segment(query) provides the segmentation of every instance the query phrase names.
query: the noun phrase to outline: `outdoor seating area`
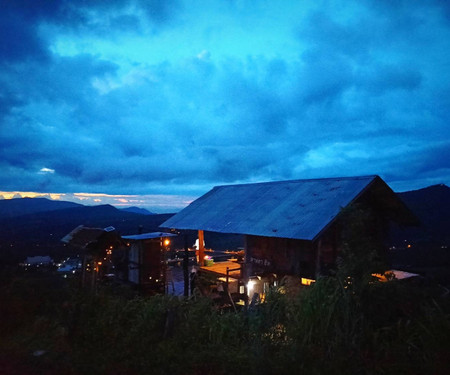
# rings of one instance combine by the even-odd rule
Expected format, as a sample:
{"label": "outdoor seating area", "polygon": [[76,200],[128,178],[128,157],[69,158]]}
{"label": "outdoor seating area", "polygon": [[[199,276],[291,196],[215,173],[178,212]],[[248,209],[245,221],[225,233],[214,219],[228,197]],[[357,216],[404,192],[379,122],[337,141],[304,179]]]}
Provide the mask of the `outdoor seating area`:
{"label": "outdoor seating area", "polygon": [[214,262],[208,265],[202,266],[200,268],[201,271],[207,272],[226,277],[231,277],[237,279],[241,278],[242,263],[238,263],[237,259],[230,258],[232,259],[218,262]]}

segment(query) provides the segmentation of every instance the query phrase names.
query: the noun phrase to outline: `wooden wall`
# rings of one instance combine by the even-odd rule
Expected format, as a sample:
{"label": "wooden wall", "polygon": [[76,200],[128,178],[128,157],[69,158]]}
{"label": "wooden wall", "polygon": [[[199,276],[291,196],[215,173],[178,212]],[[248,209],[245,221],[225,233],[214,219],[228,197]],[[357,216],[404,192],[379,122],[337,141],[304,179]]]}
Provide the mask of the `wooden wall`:
{"label": "wooden wall", "polygon": [[133,242],[130,248],[129,257],[129,281],[138,284],[142,287],[151,289],[157,291],[164,291],[165,279],[165,274],[164,251],[161,246],[160,239],[154,239],[144,240]]}
{"label": "wooden wall", "polygon": [[336,261],[343,247],[343,241],[348,241],[351,236],[351,242],[362,250],[369,250],[376,249],[380,257],[385,256],[386,248],[385,242],[388,237],[389,218],[395,217],[395,208],[389,206],[388,196],[381,194],[375,187],[366,191],[357,199],[356,204],[350,208],[346,208],[337,220],[323,230],[314,241],[247,235],[245,240],[247,276],[274,273],[278,275],[291,275],[314,279],[319,275],[325,275],[336,268]]}
{"label": "wooden wall", "polygon": [[312,242],[292,239],[256,236],[247,235],[246,240],[246,262],[250,273],[260,275],[272,273],[279,275],[294,275],[306,277],[310,277],[314,274],[315,260],[315,252]]}

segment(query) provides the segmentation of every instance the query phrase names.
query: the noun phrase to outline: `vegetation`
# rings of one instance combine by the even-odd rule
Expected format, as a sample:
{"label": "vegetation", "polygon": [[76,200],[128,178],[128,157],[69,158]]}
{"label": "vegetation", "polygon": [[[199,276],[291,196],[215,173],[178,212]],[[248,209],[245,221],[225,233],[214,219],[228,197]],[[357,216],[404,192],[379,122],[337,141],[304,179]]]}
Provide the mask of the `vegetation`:
{"label": "vegetation", "polygon": [[80,290],[68,280],[64,280],[48,274],[3,275],[0,293],[0,365],[3,373],[94,374],[222,374],[232,373],[273,374],[311,373],[316,374],[445,374],[450,370],[447,355],[450,351],[450,305],[433,286],[411,285],[395,281],[388,283],[367,283],[364,288],[351,288],[349,283],[338,277],[322,278],[313,286],[295,298],[289,297],[280,290],[272,290],[266,303],[248,311],[228,312],[217,310],[209,300],[198,298],[187,300],[161,296],[146,298],[136,297],[118,289],[101,289],[95,294]]}
{"label": "vegetation", "polygon": [[361,214],[357,209],[342,213],[356,219],[350,221],[342,260],[334,275],[320,278],[313,285],[296,296],[286,293],[283,287],[271,291],[263,304],[239,312],[218,310],[209,299],[196,297],[185,299],[167,296],[139,297],[120,287],[101,286],[95,293],[79,289],[77,279],[63,279],[51,273],[18,274],[4,271],[0,278],[0,373],[11,374],[220,374],[238,373],[261,374],[450,374],[450,363],[447,358],[450,351],[450,302],[443,290],[422,280],[406,282],[395,280],[384,283],[373,281],[372,272],[383,268],[375,238],[362,238],[354,233],[371,233],[367,228],[372,219]]}

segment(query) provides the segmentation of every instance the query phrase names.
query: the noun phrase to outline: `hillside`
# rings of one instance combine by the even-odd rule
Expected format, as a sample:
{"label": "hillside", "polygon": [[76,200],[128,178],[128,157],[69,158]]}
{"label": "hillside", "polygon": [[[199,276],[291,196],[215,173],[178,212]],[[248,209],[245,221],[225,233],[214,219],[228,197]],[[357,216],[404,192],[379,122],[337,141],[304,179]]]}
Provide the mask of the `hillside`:
{"label": "hillside", "polygon": [[392,226],[389,259],[392,267],[418,273],[439,281],[442,285],[450,285],[450,187],[440,184],[417,190],[397,194],[419,219],[421,224],[417,227],[401,228]]}
{"label": "hillside", "polygon": [[132,206],[133,207],[129,207],[121,209],[122,211],[135,213],[145,215],[153,215],[154,213],[149,211],[146,209],[138,207]]}
{"label": "hillside", "polygon": [[0,219],[0,263],[14,263],[19,262],[27,256],[36,255],[50,255],[56,258],[65,256],[66,250],[60,240],[64,236],[76,227],[80,225],[103,228],[113,226],[122,234],[134,234],[141,230],[145,232],[159,231],[159,225],[169,218],[172,214],[150,215],[145,215],[127,212],[117,209],[110,205],[92,206],[75,205],[75,207],[41,212],[12,217],[7,214]]}
{"label": "hillside", "polygon": [[418,190],[399,193],[397,194],[402,200],[413,212],[421,220],[421,227],[414,229],[410,229],[407,231],[409,238],[415,241],[436,241],[448,244],[450,240],[450,188],[442,184],[432,186]]}
{"label": "hillside", "polygon": [[[67,250],[59,240],[78,225],[103,228],[113,225],[122,235],[135,234],[142,230],[143,232],[160,231],[159,225],[173,214],[143,214],[145,211],[132,212],[117,209],[111,205],[88,206],[62,201],[53,201],[42,198],[21,198],[23,199],[0,200],[0,263],[15,263],[30,255],[50,255],[56,258],[64,256]],[[393,254],[393,264],[422,264],[448,263],[448,255],[446,249],[441,247],[450,244],[450,188],[445,185],[436,185],[418,190],[398,193],[398,195],[410,209],[414,212],[421,222],[420,227],[408,228],[392,227],[390,245],[401,249],[408,243],[414,245],[406,251]],[[243,246],[242,236],[229,236],[206,232],[205,236],[206,246],[218,249],[229,249]],[[186,240],[190,247],[194,242],[196,237],[195,231],[190,231]],[[184,237],[174,239],[174,246],[180,248],[184,247]]]}
{"label": "hillside", "polygon": [[0,219],[9,218],[41,212],[45,212],[77,207],[82,207],[83,205],[71,202],[52,200],[45,198],[16,198],[14,199],[10,199],[0,200]]}

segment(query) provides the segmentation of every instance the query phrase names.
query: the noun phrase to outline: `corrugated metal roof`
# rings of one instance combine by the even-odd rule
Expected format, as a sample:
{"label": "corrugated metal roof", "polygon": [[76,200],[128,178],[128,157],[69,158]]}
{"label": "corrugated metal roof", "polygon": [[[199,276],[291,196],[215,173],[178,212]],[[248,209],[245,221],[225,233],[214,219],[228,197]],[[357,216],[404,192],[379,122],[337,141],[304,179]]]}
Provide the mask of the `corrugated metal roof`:
{"label": "corrugated metal roof", "polygon": [[63,242],[71,245],[76,247],[85,248],[91,243],[95,242],[105,233],[105,229],[97,228],[91,228],[80,225],[65,236],[60,240]]}
{"label": "corrugated metal roof", "polygon": [[158,238],[165,237],[173,237],[178,235],[172,233],[158,232],[152,232],[150,233],[146,233],[134,235],[130,235],[122,236],[123,239],[136,240],[141,240]]}
{"label": "corrugated metal roof", "polygon": [[225,233],[247,234],[262,236],[312,240],[336,217],[342,208],[349,204],[377,179],[383,182],[377,175],[369,176],[300,180],[218,186],[196,200],[187,207],[163,223],[161,227],[169,228],[202,230]]}

